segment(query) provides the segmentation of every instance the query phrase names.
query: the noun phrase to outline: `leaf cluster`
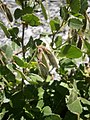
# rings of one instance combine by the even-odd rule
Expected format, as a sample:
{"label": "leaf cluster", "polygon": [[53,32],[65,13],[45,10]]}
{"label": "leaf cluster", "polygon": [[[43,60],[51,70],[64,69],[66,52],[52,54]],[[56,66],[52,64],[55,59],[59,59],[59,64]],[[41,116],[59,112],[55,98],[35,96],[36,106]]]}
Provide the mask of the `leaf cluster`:
{"label": "leaf cluster", "polygon": [[[2,2],[0,2],[1,6],[0,6],[10,26],[8,28],[3,21],[0,21],[0,26],[4,33],[7,38],[11,40],[10,45],[4,45],[0,46],[0,120],[73,120],[71,119],[78,120],[90,120],[90,59],[90,44],[89,37],[90,39],[89,33],[90,29],[88,26],[90,25],[89,20],[90,22],[87,12],[88,4],[88,0],[66,0],[66,4],[64,6],[60,6],[60,16],[50,19],[49,23],[47,22],[49,18],[48,13],[45,6],[41,0],[16,0],[17,7],[14,12],[14,14],[12,14],[8,7]],[[35,28],[44,24],[41,20],[37,15],[38,9],[41,9],[41,13],[44,15],[45,21],[49,24],[51,31],[50,33],[41,33],[37,39],[30,35],[26,43],[25,36],[25,30],[31,27]],[[62,35],[60,34],[66,29],[64,28],[68,27],[68,37],[64,40]],[[51,39],[51,43],[48,45],[45,41],[46,40]],[[22,34],[20,37],[20,29],[22,25]],[[11,25],[13,23],[17,26]],[[85,60],[88,59],[88,61]]]}

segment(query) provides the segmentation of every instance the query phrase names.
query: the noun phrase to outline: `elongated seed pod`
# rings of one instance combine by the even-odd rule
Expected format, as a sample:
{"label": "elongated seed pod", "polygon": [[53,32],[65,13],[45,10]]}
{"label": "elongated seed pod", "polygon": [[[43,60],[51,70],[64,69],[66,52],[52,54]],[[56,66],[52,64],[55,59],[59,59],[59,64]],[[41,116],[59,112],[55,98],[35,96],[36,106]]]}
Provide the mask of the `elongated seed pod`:
{"label": "elongated seed pod", "polygon": [[4,11],[7,17],[10,22],[13,22],[13,18],[11,13],[9,9],[6,4],[3,4],[2,2],[1,7],[2,11],[3,9],[3,13]]}
{"label": "elongated seed pod", "polygon": [[37,47],[43,49],[43,51],[47,56],[50,62],[53,67],[58,68],[58,65],[54,54],[44,46],[42,45],[41,45]]}
{"label": "elongated seed pod", "polygon": [[7,17],[10,22],[13,22],[13,18],[11,13],[9,9],[7,7],[6,9],[6,13]]}
{"label": "elongated seed pod", "polygon": [[49,65],[48,60],[44,52],[42,54],[42,62],[47,68],[49,72]]}
{"label": "elongated seed pod", "polygon": [[43,76],[41,77],[47,78],[48,72],[49,72],[47,67],[41,62],[39,62],[40,74]]}
{"label": "elongated seed pod", "polygon": [[45,50],[46,55],[47,55],[50,62],[53,67],[58,68],[58,66],[55,56],[51,51],[47,50],[46,52]]}

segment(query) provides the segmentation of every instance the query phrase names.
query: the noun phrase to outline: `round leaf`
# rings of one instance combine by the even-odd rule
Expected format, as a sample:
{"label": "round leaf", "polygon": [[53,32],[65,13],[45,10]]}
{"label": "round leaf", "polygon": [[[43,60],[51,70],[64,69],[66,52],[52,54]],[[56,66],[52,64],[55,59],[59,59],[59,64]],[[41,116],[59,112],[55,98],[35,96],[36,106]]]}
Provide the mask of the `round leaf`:
{"label": "round leaf", "polygon": [[83,23],[78,19],[74,18],[70,18],[72,19],[69,19],[69,23],[68,24],[71,28],[75,29],[79,29],[83,27]]}
{"label": "round leaf", "polygon": [[68,109],[73,113],[77,114],[81,114],[82,112],[82,107],[79,99],[76,99],[75,101],[70,104],[67,104]]}
{"label": "round leaf", "polygon": [[31,26],[37,26],[41,24],[38,17],[33,14],[27,14],[23,16],[22,17],[23,22],[24,21]]}
{"label": "round leaf", "polygon": [[66,56],[68,58],[78,58],[82,56],[82,54],[81,50],[73,45],[72,45],[66,44],[68,45],[64,45],[61,49],[61,55]]}
{"label": "round leaf", "polygon": [[44,116],[47,116],[52,114],[51,108],[49,106],[45,106],[43,109]]}

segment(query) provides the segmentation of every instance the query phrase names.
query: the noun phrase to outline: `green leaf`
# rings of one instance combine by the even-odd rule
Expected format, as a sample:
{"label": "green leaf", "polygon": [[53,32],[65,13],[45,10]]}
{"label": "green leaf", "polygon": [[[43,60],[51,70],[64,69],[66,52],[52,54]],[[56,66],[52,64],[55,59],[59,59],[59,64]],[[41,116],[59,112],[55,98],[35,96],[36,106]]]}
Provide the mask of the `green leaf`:
{"label": "green leaf", "polygon": [[43,112],[44,116],[47,116],[52,114],[52,111],[50,107],[49,106],[46,106],[43,108]]}
{"label": "green leaf", "polygon": [[57,31],[60,29],[60,25],[58,21],[54,20],[51,20],[50,23],[51,28],[52,32]]}
{"label": "green leaf", "polygon": [[10,102],[10,99],[9,99],[4,96],[3,104],[4,103],[6,103]]}
{"label": "green leaf", "polygon": [[78,96],[76,92],[77,91],[72,90],[68,100],[68,104],[72,104],[77,98]]}
{"label": "green leaf", "polygon": [[60,16],[61,16],[63,20],[67,20],[69,16],[68,11],[66,7],[66,6],[62,7],[60,9]]}
{"label": "green leaf", "polygon": [[23,15],[26,14],[32,14],[33,12],[33,7],[28,6],[26,7],[22,10]]}
{"label": "green leaf", "polygon": [[[38,91],[36,86],[32,85],[26,85],[24,88],[24,95],[23,93],[24,97],[25,98],[29,100],[29,102],[31,102],[32,105],[34,106],[35,106],[35,102],[32,104],[32,100],[33,101],[36,101],[36,105],[38,101]],[[29,103],[29,104],[30,104],[31,103]]]}
{"label": "green leaf", "polygon": [[15,2],[19,5],[23,7],[23,2],[26,0],[15,0]]}
{"label": "green leaf", "polygon": [[10,38],[10,35],[6,27],[2,21],[0,21],[0,26],[1,28],[5,34],[7,38]]}
{"label": "green leaf", "polygon": [[76,13],[78,13],[81,7],[80,0],[71,0],[70,4],[71,12]]}
{"label": "green leaf", "polygon": [[40,100],[43,98],[44,90],[42,87],[39,87],[38,90],[38,96]]}
{"label": "green leaf", "polygon": [[67,104],[68,109],[73,113],[76,114],[81,114],[82,112],[82,106],[79,99],[76,99],[75,101],[70,104]]}
{"label": "green leaf", "polygon": [[67,58],[65,59],[60,60],[60,65],[61,65],[65,68],[71,68],[75,67],[75,65],[73,61],[72,60],[72,59]]}
{"label": "green leaf", "polygon": [[89,101],[86,99],[81,97],[80,99],[82,103],[86,105],[90,105],[90,101]]}
{"label": "green leaf", "polygon": [[35,41],[34,41],[32,36],[30,36],[30,38],[28,42],[25,47],[28,48],[29,47],[33,49],[35,49]]}
{"label": "green leaf", "polygon": [[32,73],[30,74],[31,82],[35,83],[40,82],[44,82],[44,81],[39,75]]}
{"label": "green leaf", "polygon": [[29,24],[31,26],[37,26],[41,25],[39,18],[35,15],[33,14],[27,14],[22,16],[22,20],[26,22],[26,24]]}
{"label": "green leaf", "polygon": [[2,120],[4,116],[7,111],[6,111],[4,107],[1,112],[1,109],[0,112],[0,120]]}
{"label": "green leaf", "polygon": [[17,37],[17,36],[19,32],[19,28],[18,27],[14,27],[12,28],[11,28],[7,31],[9,31],[11,36],[13,37]]}
{"label": "green leaf", "polygon": [[65,45],[61,48],[61,54],[62,56],[66,56],[68,58],[78,58],[82,56],[82,54],[81,50],[73,45],[67,44]]}
{"label": "green leaf", "polygon": [[74,18],[72,18],[70,19],[69,20],[68,24],[71,28],[76,29],[81,29],[83,27],[83,23],[78,19]]}
{"label": "green leaf", "polygon": [[6,57],[10,59],[12,57],[13,53],[13,48],[12,50],[11,46],[7,45],[5,45],[1,47],[2,51],[5,53]]}
{"label": "green leaf", "polygon": [[19,112],[19,114],[22,109],[25,103],[24,96],[22,91],[18,91],[14,93],[11,97],[11,99],[13,111],[15,113]]}
{"label": "green leaf", "polygon": [[62,120],[59,115],[55,114],[48,116],[43,120]]}
{"label": "green leaf", "polygon": [[8,81],[11,82],[15,82],[16,80],[15,79],[15,75],[13,74],[13,70],[12,72],[7,66],[4,66],[0,65],[0,74],[4,76],[3,77]]}
{"label": "green leaf", "polygon": [[90,54],[90,43],[86,40],[84,40],[84,43],[87,49],[88,54]]}
{"label": "green leaf", "polygon": [[62,37],[61,36],[57,36],[55,40],[55,42],[56,48],[60,47],[62,44]]}
{"label": "green leaf", "polygon": [[14,16],[16,20],[20,18],[22,15],[23,14],[21,9],[17,8],[14,13]]}
{"label": "green leaf", "polygon": [[44,101],[43,100],[39,100],[37,106],[38,108],[42,108],[44,105]]}
{"label": "green leaf", "polygon": [[16,70],[21,76],[24,80],[27,80],[27,78],[23,72],[18,69],[16,69]]}
{"label": "green leaf", "polygon": [[81,6],[80,13],[84,14],[88,7],[88,1],[86,0],[81,0]]}
{"label": "green leaf", "polygon": [[31,14],[33,12],[33,8],[28,6],[29,7],[25,7],[22,11],[22,9],[17,8],[14,13],[14,16],[16,20],[20,18],[24,15],[27,14]]}
{"label": "green leaf", "polygon": [[16,64],[21,67],[24,67],[24,63],[23,60],[22,60],[18,57],[17,56],[13,56],[13,58]]}
{"label": "green leaf", "polygon": [[47,15],[46,10],[42,2],[41,3],[42,12],[43,14],[45,19],[47,20],[48,19]]}
{"label": "green leaf", "polygon": [[72,15],[76,17],[79,19],[85,19],[84,15],[83,15],[80,13],[76,13]]}

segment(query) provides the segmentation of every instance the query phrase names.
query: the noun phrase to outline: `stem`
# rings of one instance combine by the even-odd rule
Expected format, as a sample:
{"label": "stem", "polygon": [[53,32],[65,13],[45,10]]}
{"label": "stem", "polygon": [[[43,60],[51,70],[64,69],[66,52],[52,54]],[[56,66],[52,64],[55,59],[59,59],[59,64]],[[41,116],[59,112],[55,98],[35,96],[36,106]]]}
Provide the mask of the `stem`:
{"label": "stem", "polygon": [[[22,42],[21,40],[22,48],[22,53],[23,59],[25,59],[25,55],[24,46],[24,39],[25,27],[23,23],[22,25]],[[21,87],[23,90],[24,83],[24,79],[22,77],[22,83]],[[25,73],[25,69],[23,67],[23,73]]]}
{"label": "stem", "polygon": [[53,34],[51,45],[52,49],[54,45],[54,39],[56,34],[53,33]]}
{"label": "stem", "polygon": [[25,60],[25,56],[24,45],[24,39],[25,27],[23,23],[22,25],[22,42],[21,40],[22,48],[22,55]]}

